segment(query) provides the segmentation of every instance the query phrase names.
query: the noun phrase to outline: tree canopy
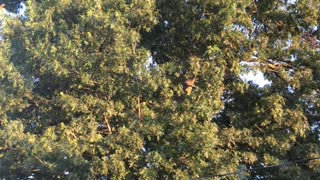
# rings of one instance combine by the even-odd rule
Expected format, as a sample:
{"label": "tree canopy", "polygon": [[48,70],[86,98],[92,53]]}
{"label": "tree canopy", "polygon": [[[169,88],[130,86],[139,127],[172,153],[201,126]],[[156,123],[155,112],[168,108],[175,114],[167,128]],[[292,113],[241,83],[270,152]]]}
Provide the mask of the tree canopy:
{"label": "tree canopy", "polygon": [[[78,0],[27,0],[26,17],[10,17],[1,12],[2,23],[0,47],[0,178],[16,179],[21,178],[120,179],[177,179],[216,178],[229,179],[254,178],[313,179],[320,176],[319,110],[320,106],[320,30],[319,0],[239,0],[144,0],[96,0],[92,1]],[[261,87],[251,82],[244,82],[239,75],[252,71],[261,71],[272,84]],[[20,1],[7,1],[13,10]]]}

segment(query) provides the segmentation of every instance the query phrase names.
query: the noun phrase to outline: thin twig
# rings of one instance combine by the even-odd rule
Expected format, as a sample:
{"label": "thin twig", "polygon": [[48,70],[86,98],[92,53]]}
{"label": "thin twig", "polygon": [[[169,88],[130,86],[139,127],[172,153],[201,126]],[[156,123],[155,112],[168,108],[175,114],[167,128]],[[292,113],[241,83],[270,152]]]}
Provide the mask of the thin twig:
{"label": "thin twig", "polygon": [[138,96],[138,117],[140,121],[142,120],[141,113],[141,109],[140,100],[140,96]]}
{"label": "thin twig", "polygon": [[109,123],[106,117],[104,119],[109,132],[109,134],[112,134],[112,131]]}

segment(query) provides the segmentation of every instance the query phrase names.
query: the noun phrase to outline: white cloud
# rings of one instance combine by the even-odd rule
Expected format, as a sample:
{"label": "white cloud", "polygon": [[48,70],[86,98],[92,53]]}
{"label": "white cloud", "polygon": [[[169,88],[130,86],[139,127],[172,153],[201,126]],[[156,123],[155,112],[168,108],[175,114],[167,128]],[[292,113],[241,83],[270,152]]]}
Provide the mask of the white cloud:
{"label": "white cloud", "polygon": [[256,84],[260,87],[264,87],[266,85],[270,85],[271,83],[272,82],[264,78],[264,76],[262,72],[260,71],[255,72],[255,73],[251,71],[252,72],[250,72],[246,74],[244,74],[240,76],[242,80],[246,82],[251,81]]}

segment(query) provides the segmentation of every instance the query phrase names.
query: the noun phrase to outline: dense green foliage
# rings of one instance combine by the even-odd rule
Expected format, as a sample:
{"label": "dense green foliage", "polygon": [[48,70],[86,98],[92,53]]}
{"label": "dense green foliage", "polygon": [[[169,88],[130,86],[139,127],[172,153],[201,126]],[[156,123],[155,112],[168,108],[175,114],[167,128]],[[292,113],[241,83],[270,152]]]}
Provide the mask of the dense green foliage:
{"label": "dense green foliage", "polygon": [[[82,179],[108,178],[117,179],[175,179],[214,178],[218,175],[239,172],[240,168],[261,167],[286,163],[297,160],[320,157],[319,131],[320,89],[320,51],[318,23],[320,19],[319,0],[278,1],[274,0],[214,0],[96,0],[92,1],[78,0],[28,0],[26,18],[9,17],[2,13],[2,38],[0,44],[0,121],[0,178],[16,179],[31,176],[38,178],[59,178]],[[320,176],[320,159],[286,166],[252,171],[221,177],[228,179],[248,177],[312,179]],[[241,81],[240,76],[244,72],[260,70],[272,83],[264,87]],[[153,63],[147,61],[152,57]]]}

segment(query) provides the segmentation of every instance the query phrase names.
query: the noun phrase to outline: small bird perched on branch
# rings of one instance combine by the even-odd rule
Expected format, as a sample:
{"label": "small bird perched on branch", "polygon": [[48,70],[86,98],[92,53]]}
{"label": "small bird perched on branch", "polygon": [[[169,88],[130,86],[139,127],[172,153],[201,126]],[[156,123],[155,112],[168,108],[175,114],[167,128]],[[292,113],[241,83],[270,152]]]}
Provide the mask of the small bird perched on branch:
{"label": "small bird perched on branch", "polygon": [[189,96],[191,94],[192,90],[193,87],[197,87],[195,85],[196,80],[194,77],[193,79],[189,79],[185,81],[185,83],[187,86],[185,90],[187,95]]}
{"label": "small bird perched on branch", "polygon": [[0,6],[0,10],[3,10],[5,8],[5,4],[1,4]]}

